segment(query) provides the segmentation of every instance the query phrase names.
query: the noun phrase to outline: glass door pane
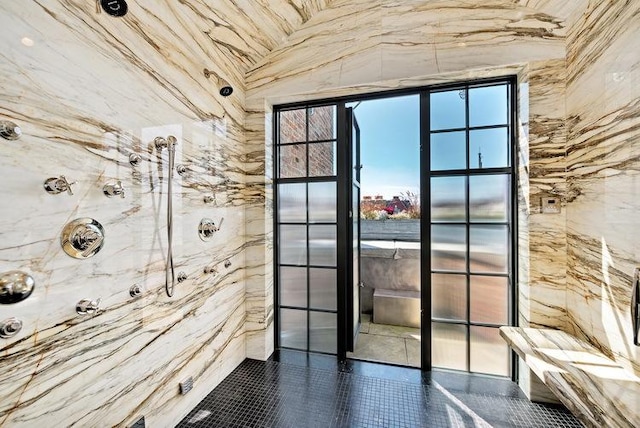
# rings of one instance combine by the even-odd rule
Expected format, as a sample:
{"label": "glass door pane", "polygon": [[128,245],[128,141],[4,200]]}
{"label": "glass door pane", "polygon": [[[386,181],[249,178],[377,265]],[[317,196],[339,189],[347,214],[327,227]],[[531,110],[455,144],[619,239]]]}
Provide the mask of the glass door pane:
{"label": "glass door pane", "polygon": [[278,309],[279,347],[336,354],[337,345],[337,248],[336,105],[328,105],[277,111],[276,175],[276,246],[277,250],[276,279],[279,305]]}
{"label": "glass door pane", "polygon": [[505,376],[510,374],[509,352],[506,344],[499,336],[499,327],[510,323],[513,269],[512,186],[514,172],[511,158],[513,143],[512,115],[510,97],[513,85],[507,81],[487,84],[465,84],[450,88],[430,92],[428,96],[430,127],[428,135],[428,168],[428,180],[430,191],[430,260],[432,335],[432,366]]}

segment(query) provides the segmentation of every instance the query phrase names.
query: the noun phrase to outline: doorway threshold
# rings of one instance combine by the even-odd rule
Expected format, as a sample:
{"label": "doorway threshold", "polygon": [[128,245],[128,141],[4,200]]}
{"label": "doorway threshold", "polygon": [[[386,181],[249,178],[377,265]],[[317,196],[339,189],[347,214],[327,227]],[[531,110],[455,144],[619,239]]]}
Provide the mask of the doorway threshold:
{"label": "doorway threshold", "polygon": [[373,323],[369,314],[362,314],[361,328],[354,352],[348,352],[347,357],[351,359],[409,367],[420,368],[421,360],[421,352],[420,329],[400,326]]}

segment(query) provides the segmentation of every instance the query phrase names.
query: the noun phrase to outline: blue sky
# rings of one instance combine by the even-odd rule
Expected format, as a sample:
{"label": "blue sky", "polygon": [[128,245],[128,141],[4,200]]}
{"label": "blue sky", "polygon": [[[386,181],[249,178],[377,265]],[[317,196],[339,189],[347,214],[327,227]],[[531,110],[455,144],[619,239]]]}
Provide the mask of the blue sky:
{"label": "blue sky", "polygon": [[389,199],[403,192],[411,191],[419,194],[419,167],[420,163],[419,140],[419,95],[414,95],[407,96],[363,101],[356,107],[355,112],[361,131],[361,152],[363,168],[361,172],[361,196],[374,196],[380,194]]}
{"label": "blue sky", "polygon": [[[408,191],[419,194],[420,167],[419,94],[371,100],[347,104],[353,107],[361,130],[361,152],[363,168],[361,174],[362,196],[382,195],[387,199]],[[469,90],[469,121],[471,126],[500,125],[507,123],[507,86],[503,84],[495,86],[474,88]],[[478,168],[481,158],[483,167],[503,167],[509,164],[507,128],[471,130],[469,137],[470,168]],[[432,93],[430,119],[432,129],[437,130],[464,127],[466,120],[464,92],[457,90]],[[466,168],[466,138],[464,132],[446,132],[432,135],[432,170]]]}

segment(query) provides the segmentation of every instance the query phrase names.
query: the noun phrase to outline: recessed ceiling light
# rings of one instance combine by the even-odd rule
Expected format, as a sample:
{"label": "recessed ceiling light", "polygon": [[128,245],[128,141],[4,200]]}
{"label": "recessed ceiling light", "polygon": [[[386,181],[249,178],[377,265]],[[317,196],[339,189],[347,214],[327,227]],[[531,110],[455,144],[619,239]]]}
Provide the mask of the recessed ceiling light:
{"label": "recessed ceiling light", "polygon": [[30,38],[28,37],[24,37],[21,39],[21,43],[26,46],[30,47],[34,45],[34,41]]}

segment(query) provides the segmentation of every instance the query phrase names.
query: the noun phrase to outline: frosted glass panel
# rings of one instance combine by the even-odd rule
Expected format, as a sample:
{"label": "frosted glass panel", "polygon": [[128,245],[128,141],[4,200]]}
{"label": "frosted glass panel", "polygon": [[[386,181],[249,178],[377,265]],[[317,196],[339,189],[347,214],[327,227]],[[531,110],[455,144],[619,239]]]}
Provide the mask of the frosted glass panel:
{"label": "frosted glass panel", "polygon": [[309,273],[310,277],[310,307],[316,309],[337,310],[337,273],[336,269],[329,269],[311,268]]}
{"label": "frosted glass panel", "polygon": [[466,357],[466,348],[467,344],[466,335],[466,325],[449,324],[434,322],[432,325],[432,363],[434,367],[447,368],[459,370],[467,370]]}
{"label": "frosted glass panel", "polygon": [[465,127],[466,123],[465,90],[452,90],[454,91],[438,92],[430,94],[430,124],[431,130],[437,130],[459,128]]}
{"label": "frosted glass panel", "polygon": [[309,222],[335,222],[336,220],[337,199],[336,192],[336,182],[318,182],[314,183],[309,183]]}
{"label": "frosted glass panel", "polygon": [[281,225],[280,228],[279,244],[280,252],[280,264],[307,265],[306,232],[306,226],[285,225]]}
{"label": "frosted glass panel", "polygon": [[300,267],[286,267],[282,266],[279,271],[280,289],[280,303],[284,306],[293,306],[306,308],[307,304],[307,269]]}
{"label": "frosted glass panel", "polygon": [[297,222],[302,223],[306,222],[306,184],[302,183],[297,183],[295,184],[279,184],[278,189],[279,210],[278,213],[280,222]]}
{"label": "frosted glass panel", "polygon": [[432,133],[430,142],[431,168],[432,171],[445,170],[466,169],[466,133],[462,132],[454,132]]}
{"label": "frosted glass panel", "polygon": [[335,142],[330,142],[328,143],[315,143],[309,144],[309,177],[322,176],[336,176],[336,147]]}
{"label": "frosted glass panel", "polygon": [[330,106],[314,107],[308,109],[309,116],[309,141],[324,140],[336,139],[336,108],[335,104]]}
{"label": "frosted glass panel", "polygon": [[493,129],[486,129],[470,131],[469,155],[470,157],[470,168],[483,168],[508,167],[510,163],[509,159],[508,140],[508,132],[507,128],[495,128]]}
{"label": "frosted glass panel", "polygon": [[508,239],[507,226],[496,226],[478,225],[470,227],[470,267],[472,272],[487,272],[506,273],[508,266]]}
{"label": "frosted glass panel", "polygon": [[305,350],[307,349],[307,312],[302,310],[282,309],[280,311],[280,342],[281,346],[286,347]]}
{"label": "frosted glass panel", "polygon": [[441,270],[466,271],[466,226],[446,225],[432,225],[431,232],[432,232],[431,241],[432,245],[431,260],[433,270]]}
{"label": "frosted glass panel", "polygon": [[504,277],[480,276],[471,276],[470,288],[471,292],[470,309],[471,321],[481,323],[490,323],[504,325],[508,324],[508,279]]}
{"label": "frosted glass panel", "polygon": [[309,228],[310,245],[309,246],[310,257],[309,264],[316,266],[327,266],[336,267],[336,226],[318,225],[311,225]]}
{"label": "frosted glass panel", "polygon": [[475,372],[505,376],[509,376],[509,352],[506,343],[499,334],[498,328],[471,326],[470,335],[470,371]]}
{"label": "frosted glass panel", "polygon": [[306,140],[306,109],[296,109],[298,110],[281,111],[280,114],[279,126],[280,132],[280,143],[303,142]]}
{"label": "frosted glass panel", "polygon": [[466,177],[434,177],[431,181],[431,220],[434,222],[442,221],[449,222],[466,222],[466,190],[465,185],[466,181]]}
{"label": "frosted glass panel", "polygon": [[507,118],[508,107],[507,90],[507,85],[473,88],[469,89],[469,121],[471,127],[495,125],[505,125],[508,123]]}
{"label": "frosted glass panel", "polygon": [[470,176],[470,220],[481,222],[506,222],[509,206],[510,182],[509,175],[504,174],[502,175],[492,175]]}
{"label": "frosted glass panel", "polygon": [[307,173],[306,170],[307,163],[306,162],[306,144],[296,144],[294,145],[280,146],[278,149],[280,154],[279,165],[280,178],[288,178],[305,177]]}
{"label": "frosted glass panel", "polygon": [[309,349],[312,351],[317,351],[331,353],[337,353],[337,315],[335,314],[318,312],[310,312],[310,329],[309,333],[310,339]]}
{"label": "frosted glass panel", "polygon": [[432,274],[432,317],[436,318],[454,320],[466,320],[467,314],[466,306],[467,296],[466,275],[442,274]]}

